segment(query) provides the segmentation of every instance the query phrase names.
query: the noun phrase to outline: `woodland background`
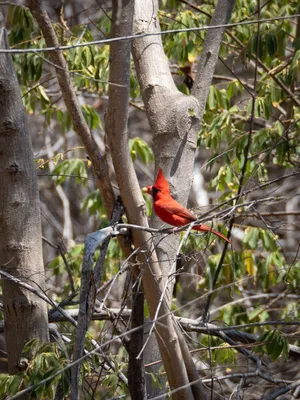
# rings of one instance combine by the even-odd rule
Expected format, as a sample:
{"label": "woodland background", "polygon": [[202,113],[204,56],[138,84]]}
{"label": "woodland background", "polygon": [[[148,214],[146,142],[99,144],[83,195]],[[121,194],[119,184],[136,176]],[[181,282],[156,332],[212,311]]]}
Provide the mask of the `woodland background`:
{"label": "woodland background", "polygon": [[[6,105],[10,105],[14,116],[21,113],[20,103],[12,105],[5,91],[1,91],[0,168],[1,189],[0,202],[0,260],[2,281],[10,282],[11,288],[3,288],[2,301],[0,398],[77,399],[164,398],[171,389],[174,399],[295,399],[300,397],[299,357],[300,201],[299,179],[300,169],[300,8],[297,1],[207,1],[165,0],[145,5],[140,1],[32,1],[1,2],[10,48],[26,50],[11,53],[26,114],[34,155],[34,168],[39,190],[42,235],[33,227],[40,238],[45,272],[14,267],[11,262],[23,239],[18,239],[29,223],[26,217],[20,226],[11,218],[6,219],[8,203],[23,190],[12,172],[13,185],[7,179],[6,155],[13,152],[7,133]],[[146,232],[135,228],[114,238],[109,229],[114,198],[121,195],[126,211],[121,222],[147,226],[141,210],[146,210],[151,226],[158,229],[165,226],[152,215],[151,199],[142,195],[139,188],[153,183],[159,166],[164,169],[174,196],[207,223],[231,237],[232,244],[228,246],[207,234]],[[47,343],[47,322],[40,323],[40,315],[26,326],[22,308],[23,296],[16,307],[15,323],[6,322],[12,296],[9,289],[34,296],[24,303],[43,302],[36,307],[49,315],[51,343]],[[88,234],[105,228],[102,234],[110,239],[87,260],[84,244]],[[158,31],[175,30],[169,33],[110,43],[82,44],[114,37]],[[58,44],[71,46],[63,50],[37,52],[28,50],[57,46],[43,20],[46,9]],[[0,82],[7,81],[7,53],[0,52]],[[214,29],[192,30],[210,25],[234,24],[215,36]],[[72,361],[89,352],[80,369],[72,368]],[[179,348],[178,359],[172,359],[172,341],[176,335]],[[131,27],[130,18],[134,3],[137,16]],[[161,275],[147,276],[154,264]],[[13,156],[22,163],[22,151]],[[16,248],[7,250],[7,238]],[[177,391],[186,384],[190,389]],[[158,259],[151,259],[156,249]],[[221,48],[215,52],[217,40]],[[79,118],[79,109],[86,123]],[[201,383],[192,383],[200,377]]]}

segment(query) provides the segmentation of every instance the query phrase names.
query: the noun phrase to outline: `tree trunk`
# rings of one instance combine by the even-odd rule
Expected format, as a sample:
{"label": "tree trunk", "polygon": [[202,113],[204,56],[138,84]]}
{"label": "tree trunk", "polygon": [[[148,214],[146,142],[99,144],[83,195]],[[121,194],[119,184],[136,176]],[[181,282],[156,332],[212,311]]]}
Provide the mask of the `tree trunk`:
{"label": "tree trunk", "polygon": [[[173,400],[182,399],[189,400],[205,398],[205,394],[194,365],[180,331],[174,323],[173,317],[170,313],[169,301],[164,290],[164,283],[165,279],[161,272],[153,245],[151,235],[145,231],[133,230],[132,234],[135,248],[141,250],[137,255],[140,265],[144,290],[149,307],[151,319],[155,325],[155,332],[171,389],[177,389],[173,395]],[[119,85],[109,85],[109,105],[106,115],[105,124],[108,141],[120,191],[129,222],[134,224],[147,226],[148,222],[145,213],[145,206],[137,180],[133,165],[128,149],[128,141],[127,120],[128,114],[129,92],[130,41],[115,42],[111,44],[110,58],[111,62],[109,81]],[[113,6],[112,31],[110,36],[115,37],[130,35],[130,31],[132,22],[133,0],[125,0],[121,1],[113,0]],[[191,386],[192,381],[197,381]],[[159,317],[159,321],[154,320]]]}
{"label": "tree trunk", "polygon": [[146,400],[147,398],[146,384],[144,364],[144,359],[143,355],[139,358],[137,358],[143,346],[143,337],[144,331],[143,327],[144,323],[144,294],[141,286],[138,282],[133,280],[132,309],[132,328],[140,327],[140,329],[132,333],[130,337],[129,348],[128,377],[129,390],[132,400]]}
{"label": "tree trunk", "polygon": [[[191,96],[186,96],[176,88],[163,47],[161,36],[156,34],[160,32],[160,28],[158,20],[158,1],[148,2],[136,0],[135,5],[134,33],[155,33],[156,35],[139,38],[133,41],[133,55],[139,82],[148,119],[152,129],[156,170],[160,167],[169,181],[172,196],[185,206],[191,187],[197,138],[217,61],[220,47],[225,32],[225,28],[212,29],[208,31],[198,66],[198,69]],[[178,238],[168,236],[164,241],[159,240],[156,246],[160,260],[163,275],[167,276],[174,271],[176,249],[178,245]],[[235,0],[219,0],[215,12],[211,21],[211,25],[223,25],[229,22]],[[159,227],[163,223],[155,217],[152,223],[153,227]],[[172,287],[171,283],[168,293],[171,299]]]}
{"label": "tree trunk", "polygon": [[[147,115],[153,134],[153,140],[156,169],[162,168],[169,182],[172,194],[181,204],[186,205],[192,181],[193,169],[197,138],[211,82],[218,58],[219,50],[225,29],[209,30],[200,61],[198,71],[192,95],[186,96],[177,89],[170,71],[168,60],[164,52],[161,36],[157,35],[160,31],[158,19],[158,1],[148,2],[135,0],[134,33],[143,34],[155,33],[155,36],[147,36],[133,40],[133,57]],[[172,298],[172,293],[175,280],[171,278],[176,266],[176,251],[180,241],[175,235],[157,239],[155,247],[158,257],[162,275],[165,279],[169,279],[166,297],[170,305]],[[235,0],[220,0],[217,6],[215,14],[212,20],[212,25],[226,24],[229,20]],[[183,337],[178,335],[182,356],[182,365],[185,364],[190,382],[198,379],[187,345]],[[200,385],[196,389],[192,387],[194,398],[206,398]],[[155,215],[151,225],[157,228],[163,224]],[[146,362],[155,361],[146,359]]]}
{"label": "tree trunk", "polygon": [[[1,106],[0,125],[0,179],[1,183],[0,202],[0,263],[2,269],[26,282],[43,290],[44,286],[44,270],[42,252],[42,242],[39,195],[32,148],[25,111],[23,107],[20,90],[11,55],[7,54],[0,54],[0,102]],[[19,364],[24,344],[33,338],[38,338],[42,341],[48,341],[48,320],[46,304],[36,296],[12,282],[2,279],[5,326],[5,333],[8,357],[8,366],[10,375],[20,372]],[[8,48],[8,41],[5,29],[2,27],[0,38],[1,48]],[[30,353],[24,356],[30,358]]]}

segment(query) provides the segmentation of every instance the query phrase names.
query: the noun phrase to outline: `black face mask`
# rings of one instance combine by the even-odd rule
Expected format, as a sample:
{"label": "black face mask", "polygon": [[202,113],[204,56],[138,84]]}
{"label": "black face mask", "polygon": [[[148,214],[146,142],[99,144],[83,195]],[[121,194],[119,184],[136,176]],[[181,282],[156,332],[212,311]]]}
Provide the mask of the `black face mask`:
{"label": "black face mask", "polygon": [[152,196],[155,196],[159,191],[160,193],[160,190],[154,187],[152,187]]}

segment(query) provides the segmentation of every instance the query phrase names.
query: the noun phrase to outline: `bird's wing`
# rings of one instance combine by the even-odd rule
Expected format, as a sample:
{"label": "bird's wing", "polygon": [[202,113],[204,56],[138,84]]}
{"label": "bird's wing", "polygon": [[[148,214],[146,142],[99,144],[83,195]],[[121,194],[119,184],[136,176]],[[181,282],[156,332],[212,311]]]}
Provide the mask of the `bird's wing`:
{"label": "bird's wing", "polygon": [[191,222],[196,220],[196,218],[191,212],[176,201],[173,198],[165,196],[159,201],[159,206],[162,208],[167,212],[175,216],[179,216],[183,218],[185,218]]}

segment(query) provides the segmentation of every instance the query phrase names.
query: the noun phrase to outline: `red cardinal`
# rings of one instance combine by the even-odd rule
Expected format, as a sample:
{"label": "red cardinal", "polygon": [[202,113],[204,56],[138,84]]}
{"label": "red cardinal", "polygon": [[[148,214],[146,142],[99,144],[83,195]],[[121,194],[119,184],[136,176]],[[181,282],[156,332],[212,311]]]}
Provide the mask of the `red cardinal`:
{"label": "red cardinal", "polygon": [[[171,197],[169,185],[161,169],[159,169],[158,173],[157,178],[153,186],[148,186],[142,189],[145,192],[152,195],[153,199],[154,207],[154,211],[162,221],[171,225],[180,227],[188,224],[192,222],[197,220],[196,216],[189,211]],[[218,232],[206,225],[202,224],[200,225],[196,225],[191,229],[204,232],[211,232],[215,235],[230,243],[232,242],[222,234]]]}

